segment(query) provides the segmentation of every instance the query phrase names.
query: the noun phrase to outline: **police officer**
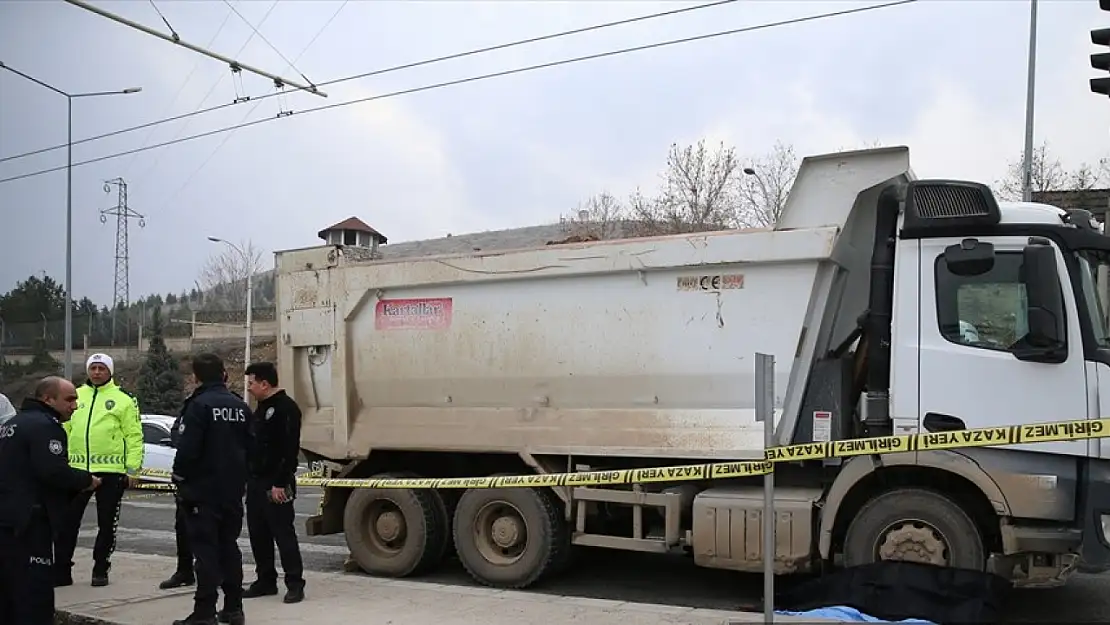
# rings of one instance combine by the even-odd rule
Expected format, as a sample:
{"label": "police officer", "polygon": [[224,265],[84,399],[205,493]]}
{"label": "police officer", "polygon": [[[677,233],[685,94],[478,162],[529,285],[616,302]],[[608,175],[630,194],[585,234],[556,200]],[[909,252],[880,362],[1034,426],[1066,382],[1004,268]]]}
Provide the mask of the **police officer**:
{"label": "police officer", "polygon": [[[178,588],[195,584],[195,578],[193,552],[186,527],[185,509],[178,494],[175,490],[175,518],[174,523],[177,560],[177,566],[175,572],[168,578],[159,584],[159,588],[164,590]],[[179,414],[175,420],[170,433],[172,445],[176,448],[180,445],[180,428],[184,415],[190,404],[200,390],[199,384],[190,396],[186,398]],[[225,370],[224,379],[225,385],[227,376]]]}
{"label": "police officer", "polygon": [[77,393],[73,383],[58,377],[46,377],[38,383],[31,398],[25,399],[20,412],[0,425],[0,623],[24,625],[52,625],[54,621],[53,534],[68,519],[68,501],[78,492],[95,490],[100,484],[100,479],[83,470],[70,467],[67,457],[67,436],[62,424],[68,420],[76,408]]}
{"label": "police officer", "polygon": [[[179,439],[172,474],[184,512],[186,529],[195,559],[196,587],[193,611],[186,619],[175,621],[174,625],[215,625],[216,621],[240,624],[246,622],[242,607],[243,563],[237,541],[242,529],[247,473],[247,450],[249,443],[249,406],[226,388],[224,364],[216,354],[204,353],[193,358],[191,366],[198,385],[178,427]],[[221,587],[224,593],[224,607],[217,616],[218,591]]]}
{"label": "police officer", "polygon": [[[164,590],[178,588],[195,584],[195,576],[193,562],[193,554],[186,527],[185,508],[182,504],[179,492],[175,491],[175,515],[174,524],[177,559],[177,566],[175,572],[168,578],[159,584],[159,588]],[[199,384],[185,401],[170,431],[171,443],[175,449],[180,445],[181,425],[185,414],[193,400],[201,389]]]}
{"label": "police officer", "polygon": [[280,555],[286,589],[285,604],[303,601],[305,584],[302,559],[294,525],[295,517],[294,501],[296,489],[296,473],[300,448],[301,413],[297,404],[279,385],[275,364],[268,362],[258,362],[247,366],[248,390],[258,403],[251,424],[253,445],[249,455],[250,476],[246,498],[247,518],[252,553],[256,562],[257,578],[245,591],[244,597],[249,598],[278,594],[274,553],[275,541]]}
{"label": "police officer", "polygon": [[[86,365],[88,380],[78,388],[78,407],[67,427],[71,466],[93,473],[103,480],[103,486],[96,491],[96,514],[98,529],[93,550],[93,566],[91,580],[92,586],[106,586],[109,582],[110,558],[115,548],[122,501],[126,488],[140,482],[139,473],[143,466],[144,446],[139,406],[135,398],[117,385],[114,379],[114,361],[108,354],[94,353],[88,359]],[[55,582],[60,586],[72,584],[73,553],[76,547],[82,520],[92,494],[86,493],[75,497],[71,505],[68,525],[56,534]]]}

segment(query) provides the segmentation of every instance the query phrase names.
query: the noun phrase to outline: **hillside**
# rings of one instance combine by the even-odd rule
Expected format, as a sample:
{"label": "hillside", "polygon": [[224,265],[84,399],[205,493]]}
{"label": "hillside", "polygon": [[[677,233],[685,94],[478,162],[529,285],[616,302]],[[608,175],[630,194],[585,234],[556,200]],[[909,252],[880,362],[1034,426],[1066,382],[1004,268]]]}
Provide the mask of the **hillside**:
{"label": "hillside", "polygon": [[[242,341],[231,340],[209,343],[198,347],[194,352],[212,351],[221,357],[226,364],[229,374],[229,388],[237,393],[243,394],[244,347]],[[0,385],[0,391],[7,396],[17,407],[24,397],[31,393],[36,382],[43,377],[57,372],[51,371],[37,371],[5,382]],[[134,391],[142,360],[136,359],[118,364],[115,376],[117,381],[125,390]],[[252,348],[252,361],[274,360],[276,356],[276,347],[273,340],[255,342]],[[188,389],[189,369],[189,354],[173,354],[178,358]],[[85,379],[84,371],[75,371],[75,381],[82,384]]]}

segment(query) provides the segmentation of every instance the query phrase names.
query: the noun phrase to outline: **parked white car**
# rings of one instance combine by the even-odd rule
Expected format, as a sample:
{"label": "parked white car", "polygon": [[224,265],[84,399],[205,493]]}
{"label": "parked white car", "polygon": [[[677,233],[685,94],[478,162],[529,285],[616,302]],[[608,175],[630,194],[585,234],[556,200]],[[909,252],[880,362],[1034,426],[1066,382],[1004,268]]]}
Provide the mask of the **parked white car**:
{"label": "parked white car", "polygon": [[[175,417],[163,415],[142,415],[141,420],[144,442],[144,469],[153,469],[171,472],[176,453],[171,441],[171,430]],[[144,480],[166,483],[171,482],[168,477],[145,476]]]}

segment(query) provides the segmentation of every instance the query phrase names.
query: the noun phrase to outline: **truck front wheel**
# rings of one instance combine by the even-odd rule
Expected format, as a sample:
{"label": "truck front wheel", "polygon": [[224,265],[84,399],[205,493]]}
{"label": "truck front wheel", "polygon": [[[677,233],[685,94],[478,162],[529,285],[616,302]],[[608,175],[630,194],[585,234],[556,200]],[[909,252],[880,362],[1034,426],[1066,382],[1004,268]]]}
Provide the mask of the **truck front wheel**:
{"label": "truck front wheel", "polygon": [[489,586],[518,589],[533,585],[548,573],[558,568],[570,546],[567,526],[551,495],[544,490],[529,488],[508,489],[473,489],[465,491],[459,500],[454,517],[454,544],[460,560],[474,580]]}
{"label": "truck front wheel", "polygon": [[[352,556],[361,569],[371,574],[389,577],[404,577],[419,574],[437,565],[443,558],[450,539],[449,519],[443,501],[435,491],[408,489],[356,489],[349,496],[344,513],[344,533]],[[379,478],[409,477],[407,475],[388,474],[375,476]]]}
{"label": "truck front wheel", "polygon": [[966,512],[956,503],[947,497],[934,491],[914,488],[904,488],[885,492],[865,504],[849,525],[844,544],[844,566],[863,565],[882,560],[898,560],[982,571],[985,565],[984,541],[979,529]]}

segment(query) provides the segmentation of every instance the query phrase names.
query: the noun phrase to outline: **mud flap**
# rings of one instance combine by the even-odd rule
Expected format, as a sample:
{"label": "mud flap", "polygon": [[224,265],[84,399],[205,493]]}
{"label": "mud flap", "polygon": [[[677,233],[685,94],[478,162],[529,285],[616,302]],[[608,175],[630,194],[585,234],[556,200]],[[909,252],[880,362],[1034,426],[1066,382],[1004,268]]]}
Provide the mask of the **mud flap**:
{"label": "mud flap", "polygon": [[776,596],[776,610],[806,611],[824,607],[847,606],[883,620],[895,621],[914,618],[938,623],[997,622],[1001,617],[1001,610],[1007,596],[1011,591],[1011,584],[1002,577],[984,572],[905,562],[885,561],[871,564],[843,569],[800,584]]}

